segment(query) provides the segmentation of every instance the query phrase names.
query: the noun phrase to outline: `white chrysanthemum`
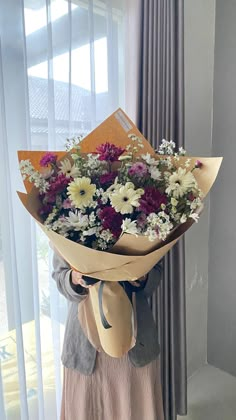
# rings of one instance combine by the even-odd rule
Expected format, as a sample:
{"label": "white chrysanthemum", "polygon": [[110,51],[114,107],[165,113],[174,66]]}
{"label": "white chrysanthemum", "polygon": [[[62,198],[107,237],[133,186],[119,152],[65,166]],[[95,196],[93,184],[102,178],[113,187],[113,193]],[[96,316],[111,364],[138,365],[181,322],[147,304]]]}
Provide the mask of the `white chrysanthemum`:
{"label": "white chrysanthemum", "polygon": [[87,172],[85,172],[87,176],[91,176],[95,174],[99,174],[99,175],[103,174],[105,169],[106,169],[107,162],[103,161],[100,161],[98,158],[99,155],[97,154],[88,154],[87,156],[87,160],[84,160],[83,167],[83,169]]}
{"label": "white chrysanthemum", "polygon": [[93,202],[93,197],[96,191],[96,186],[95,184],[91,184],[91,179],[89,178],[83,177],[81,178],[77,178],[69,184],[68,188],[67,186],[68,195],[71,201],[76,207],[81,209],[88,206],[91,206]]}
{"label": "white chrysanthemum", "polygon": [[96,191],[96,195],[97,197],[101,197],[104,193],[104,192],[103,188],[98,188]]}
{"label": "white chrysanthemum", "polygon": [[68,235],[67,231],[68,229],[68,227],[66,219],[63,217],[62,217],[57,220],[56,220],[51,224],[50,229],[57,232],[61,235],[65,237],[69,236]]}
{"label": "white chrysanthemum", "polygon": [[109,245],[108,243],[100,238],[99,238],[95,244],[94,248],[97,249],[103,250],[103,251],[107,249]]}
{"label": "white chrysanthemum", "polygon": [[153,165],[154,166],[158,165],[159,161],[155,159],[152,157],[151,157],[150,153],[145,153],[147,154],[142,154],[141,156],[144,161],[149,165]]}
{"label": "white chrysanthemum", "polygon": [[79,159],[80,157],[78,154],[74,153],[72,153],[71,156],[71,158],[75,161]]}
{"label": "white chrysanthemum", "polygon": [[186,151],[187,150],[183,149],[183,147],[179,147],[179,155],[183,156],[186,155]]}
{"label": "white chrysanthemum", "polygon": [[155,166],[153,166],[149,168],[149,171],[152,179],[156,180],[160,180],[161,178],[161,173],[159,169]]}
{"label": "white chrysanthemum", "polygon": [[189,217],[191,218],[196,222],[198,222],[199,218],[199,214],[195,213],[190,213]]}
{"label": "white chrysanthemum", "polygon": [[89,223],[92,224],[96,221],[96,216],[94,212],[94,210],[89,216]]}
{"label": "white chrysanthemum", "polygon": [[25,159],[27,160],[21,160],[19,164],[19,167],[20,169],[30,167],[31,169],[32,165],[29,159]]}
{"label": "white chrysanthemum", "polygon": [[116,211],[121,213],[122,214],[132,213],[134,208],[139,206],[139,200],[144,191],[143,189],[139,189],[135,190],[134,188],[134,184],[130,182],[128,182],[118,190],[111,194],[110,198],[112,206],[114,207]]}
{"label": "white chrysanthemum", "polygon": [[98,158],[99,155],[97,154],[93,154],[89,153],[87,156],[87,166],[92,169],[96,169],[100,167],[101,166],[101,162]]}
{"label": "white chrysanthemum", "polygon": [[167,166],[168,170],[169,169],[173,168],[173,165],[171,156],[167,156],[165,159],[161,159],[161,163],[166,166]]}
{"label": "white chrysanthemum", "polygon": [[131,219],[129,218],[125,218],[122,223],[122,229],[123,233],[128,233],[133,235],[137,235],[138,234],[137,223],[136,221],[131,221]]}
{"label": "white chrysanthemum", "polygon": [[41,173],[40,173],[34,168],[29,159],[25,160],[21,160],[21,161],[19,165],[23,180],[27,179],[28,177],[29,182],[34,184],[36,188],[38,188],[40,192],[46,192],[49,186],[49,183],[44,178]]}
{"label": "white chrysanthemum", "polygon": [[181,218],[180,219],[180,223],[185,223],[187,220],[187,218],[186,214],[182,214]]}
{"label": "white chrysanthemum", "polygon": [[100,232],[99,237],[101,239],[107,243],[113,240],[114,239],[114,235],[112,233],[109,229],[105,229]]}
{"label": "white chrysanthemum", "polygon": [[83,231],[83,235],[86,236],[91,236],[96,235],[98,234],[100,229],[99,226],[95,226]]}
{"label": "white chrysanthemum", "polygon": [[67,223],[68,227],[72,228],[76,231],[82,230],[86,228],[87,228],[88,224],[89,224],[89,220],[88,216],[77,210],[73,211],[75,212],[71,211],[69,212],[69,216],[65,218]]}
{"label": "white chrysanthemum", "polygon": [[185,166],[186,168],[190,166],[191,161],[192,160],[188,158],[185,162]]}
{"label": "white chrysanthemum", "polygon": [[157,230],[155,230],[150,227],[148,227],[146,232],[145,235],[146,237],[147,235],[150,242],[151,240],[151,242],[157,239],[158,239],[159,236]]}
{"label": "white chrysanthemum", "polygon": [[100,198],[100,201],[101,199],[102,204],[107,204],[108,198],[109,198],[109,194],[107,194],[107,191],[104,191],[103,188],[99,188],[95,191],[97,192],[95,193],[98,198]]}
{"label": "white chrysanthemum", "polygon": [[80,176],[80,172],[79,168],[74,165],[71,165],[71,164],[70,160],[66,158],[62,161],[60,163],[59,169],[60,167],[59,173],[61,173],[65,175],[65,176],[69,178],[69,177],[76,178]]}
{"label": "white chrysanthemum", "polygon": [[132,156],[130,155],[122,155],[124,156],[119,156],[118,159],[120,161],[131,160],[132,158]]}
{"label": "white chrysanthemum", "polygon": [[173,213],[173,218],[176,223],[180,223],[181,214],[182,213],[178,212],[174,214]]}
{"label": "white chrysanthemum", "polygon": [[195,210],[197,209],[201,206],[202,202],[200,198],[198,197],[196,197],[192,202],[191,200],[190,206],[191,210]]}
{"label": "white chrysanthemum", "polygon": [[176,171],[171,175],[169,177],[168,181],[169,185],[166,189],[166,193],[170,195],[173,195],[173,197],[178,198],[182,197],[186,192],[196,187],[196,181],[191,171],[187,172],[186,173],[186,169],[179,167],[177,171]]}
{"label": "white chrysanthemum", "polygon": [[176,162],[178,162],[180,159],[179,155],[176,153],[175,153],[174,157],[173,157]]}
{"label": "white chrysanthemum", "polygon": [[56,207],[54,207],[51,212],[48,216],[44,223],[45,226],[50,229],[51,227],[52,221],[53,223],[54,219],[57,215],[59,211]]}
{"label": "white chrysanthemum", "polygon": [[174,150],[176,145],[175,144],[172,140],[168,141],[164,139],[162,139],[162,141],[159,147],[158,152],[160,154],[168,155],[172,155],[174,154]]}
{"label": "white chrysanthemum", "polygon": [[178,200],[177,200],[173,197],[171,197],[171,202],[172,206],[176,206],[178,204]]}
{"label": "white chrysanthemum", "polygon": [[155,213],[150,213],[150,214],[147,218],[148,228],[145,234],[146,235],[148,236],[150,241],[152,241],[158,238],[164,241],[173,228],[173,225],[168,214],[167,214],[163,211],[162,211],[157,214]]}

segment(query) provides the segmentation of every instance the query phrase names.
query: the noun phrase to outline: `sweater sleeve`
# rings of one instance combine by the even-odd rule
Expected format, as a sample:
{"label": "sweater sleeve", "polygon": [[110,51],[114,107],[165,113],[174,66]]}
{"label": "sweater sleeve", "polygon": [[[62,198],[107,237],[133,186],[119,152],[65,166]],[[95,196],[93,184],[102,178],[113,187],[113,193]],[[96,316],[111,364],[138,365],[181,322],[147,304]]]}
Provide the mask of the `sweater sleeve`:
{"label": "sweater sleeve", "polygon": [[149,272],[147,281],[145,287],[143,291],[146,297],[150,297],[157,288],[159,285],[162,278],[163,268],[163,264],[161,261],[155,265],[153,269]]}
{"label": "sweater sleeve", "polygon": [[79,285],[74,285],[71,280],[71,274],[72,270],[67,262],[60,256],[54,251],[53,260],[53,266],[52,277],[56,282],[57,287],[60,293],[65,296],[68,300],[79,303],[81,300],[85,299],[88,293],[86,289]]}

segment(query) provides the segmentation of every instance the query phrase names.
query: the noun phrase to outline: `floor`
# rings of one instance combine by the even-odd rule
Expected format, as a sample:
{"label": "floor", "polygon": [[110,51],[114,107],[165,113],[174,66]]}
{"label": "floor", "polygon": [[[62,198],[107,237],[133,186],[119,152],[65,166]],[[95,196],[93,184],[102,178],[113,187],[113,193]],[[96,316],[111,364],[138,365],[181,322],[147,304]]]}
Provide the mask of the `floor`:
{"label": "floor", "polygon": [[188,412],[187,416],[179,416],[177,420],[236,420],[236,377],[233,376],[221,370],[210,365],[206,365],[199,370],[189,379],[188,388]]}

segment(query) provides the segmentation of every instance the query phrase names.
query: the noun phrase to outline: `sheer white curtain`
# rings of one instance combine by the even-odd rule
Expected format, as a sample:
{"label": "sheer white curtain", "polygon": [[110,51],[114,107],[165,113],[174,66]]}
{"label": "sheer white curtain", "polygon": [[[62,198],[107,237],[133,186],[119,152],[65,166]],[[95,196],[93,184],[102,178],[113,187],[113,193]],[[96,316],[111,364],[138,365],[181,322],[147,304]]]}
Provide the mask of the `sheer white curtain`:
{"label": "sheer white curtain", "polygon": [[18,149],[53,150],[63,149],[66,138],[87,133],[118,107],[124,105],[123,13],[121,0],[53,0],[0,0],[0,195],[1,199],[0,208],[0,419],[20,420],[53,420],[59,417],[61,389],[61,376],[60,355],[67,309],[67,302],[59,295],[50,275],[50,258],[47,240],[31,220],[18,200],[16,189],[23,190],[19,172],[16,153]]}

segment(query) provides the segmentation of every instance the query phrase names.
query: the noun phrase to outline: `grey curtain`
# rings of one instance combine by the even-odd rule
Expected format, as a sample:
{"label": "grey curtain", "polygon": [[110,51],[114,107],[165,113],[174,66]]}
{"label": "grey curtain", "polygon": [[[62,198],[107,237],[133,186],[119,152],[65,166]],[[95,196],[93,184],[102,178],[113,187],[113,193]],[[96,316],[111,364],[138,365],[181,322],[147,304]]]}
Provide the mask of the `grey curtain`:
{"label": "grey curtain", "polygon": [[[175,141],[178,147],[184,145],[184,37],[183,0],[142,0],[140,4],[141,8],[140,20],[141,24],[141,32],[139,62],[138,104],[137,117],[139,129],[156,149],[163,138]],[[185,281],[184,243],[182,239],[164,258],[164,278],[151,302],[153,313],[158,325],[161,348],[162,383],[165,420],[176,420],[177,414],[184,415],[187,411],[187,375],[186,342]]]}

